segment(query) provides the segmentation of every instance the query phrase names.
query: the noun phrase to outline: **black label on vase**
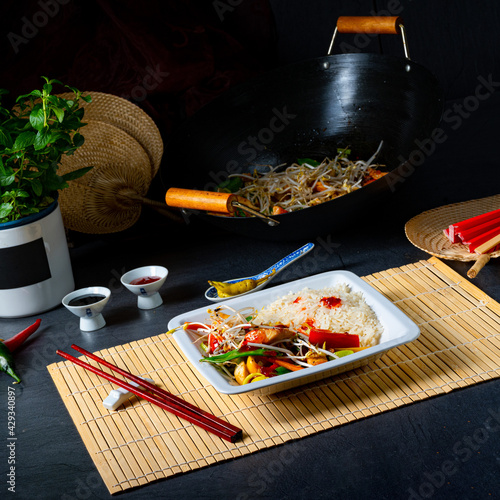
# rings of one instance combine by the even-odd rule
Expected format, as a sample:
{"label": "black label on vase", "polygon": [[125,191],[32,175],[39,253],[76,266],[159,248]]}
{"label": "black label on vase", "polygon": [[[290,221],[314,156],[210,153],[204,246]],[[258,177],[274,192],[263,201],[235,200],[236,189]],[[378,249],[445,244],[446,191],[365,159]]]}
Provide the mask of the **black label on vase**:
{"label": "black label on vase", "polygon": [[0,248],[0,290],[5,290],[18,288],[36,284],[51,278],[51,273],[43,239],[42,237],[28,243],[6,248]]}

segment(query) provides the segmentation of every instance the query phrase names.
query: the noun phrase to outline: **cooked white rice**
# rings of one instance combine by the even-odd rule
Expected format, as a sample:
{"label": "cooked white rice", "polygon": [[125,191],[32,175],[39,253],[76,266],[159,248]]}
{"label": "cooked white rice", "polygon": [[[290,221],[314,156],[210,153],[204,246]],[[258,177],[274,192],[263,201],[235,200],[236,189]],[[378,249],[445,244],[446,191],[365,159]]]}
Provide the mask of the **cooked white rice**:
{"label": "cooked white rice", "polygon": [[[368,305],[360,292],[352,292],[347,284],[339,284],[334,287],[315,290],[306,288],[300,291],[281,297],[258,312],[254,322],[261,325],[270,325],[283,324],[291,328],[297,328],[313,320],[314,327],[340,333],[344,332],[359,335],[361,346],[372,346],[379,343],[383,328],[372,309]],[[341,299],[341,306],[330,308],[321,303],[321,298],[334,296]]]}

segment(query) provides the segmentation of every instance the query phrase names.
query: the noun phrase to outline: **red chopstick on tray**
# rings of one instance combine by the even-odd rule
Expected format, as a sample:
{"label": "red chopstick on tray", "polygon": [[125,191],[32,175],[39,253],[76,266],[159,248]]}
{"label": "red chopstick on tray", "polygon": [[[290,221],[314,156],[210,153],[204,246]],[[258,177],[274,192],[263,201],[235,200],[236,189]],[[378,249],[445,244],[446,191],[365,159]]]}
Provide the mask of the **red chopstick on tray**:
{"label": "red chopstick on tray", "polygon": [[62,351],[58,350],[55,352],[59,355],[81,367],[94,373],[148,401],[175,415],[188,421],[232,443],[234,443],[242,437],[242,430],[225,421],[150,383],[141,378],[130,373],[95,355],[76,345],[70,346],[79,352],[131,380],[152,392],[147,392],[93,366],[80,359]]}

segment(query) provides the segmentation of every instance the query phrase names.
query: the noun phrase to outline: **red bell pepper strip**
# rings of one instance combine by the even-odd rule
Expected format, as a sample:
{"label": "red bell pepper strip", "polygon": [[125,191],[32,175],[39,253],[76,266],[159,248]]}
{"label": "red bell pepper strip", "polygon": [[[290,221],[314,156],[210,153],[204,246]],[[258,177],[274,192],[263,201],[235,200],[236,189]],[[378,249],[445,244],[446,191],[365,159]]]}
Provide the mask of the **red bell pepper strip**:
{"label": "red bell pepper strip", "polygon": [[359,347],[359,336],[354,334],[329,332],[329,330],[319,329],[311,329],[309,333],[309,341],[315,345],[325,345],[328,349],[336,348]]}
{"label": "red bell pepper strip", "polygon": [[209,342],[209,354],[210,354],[214,353],[216,349],[223,340],[223,338],[219,335],[211,332],[208,336]]}

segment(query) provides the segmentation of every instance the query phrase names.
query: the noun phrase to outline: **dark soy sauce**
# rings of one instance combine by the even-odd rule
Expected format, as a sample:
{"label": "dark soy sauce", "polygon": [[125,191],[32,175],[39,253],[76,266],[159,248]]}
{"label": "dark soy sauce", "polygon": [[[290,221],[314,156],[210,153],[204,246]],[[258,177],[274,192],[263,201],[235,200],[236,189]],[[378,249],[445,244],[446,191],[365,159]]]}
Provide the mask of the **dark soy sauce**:
{"label": "dark soy sauce", "polygon": [[69,302],[69,306],[73,306],[74,307],[91,305],[96,303],[100,301],[105,298],[105,296],[101,294],[87,294],[89,295],[85,295],[77,297],[73,299]]}

